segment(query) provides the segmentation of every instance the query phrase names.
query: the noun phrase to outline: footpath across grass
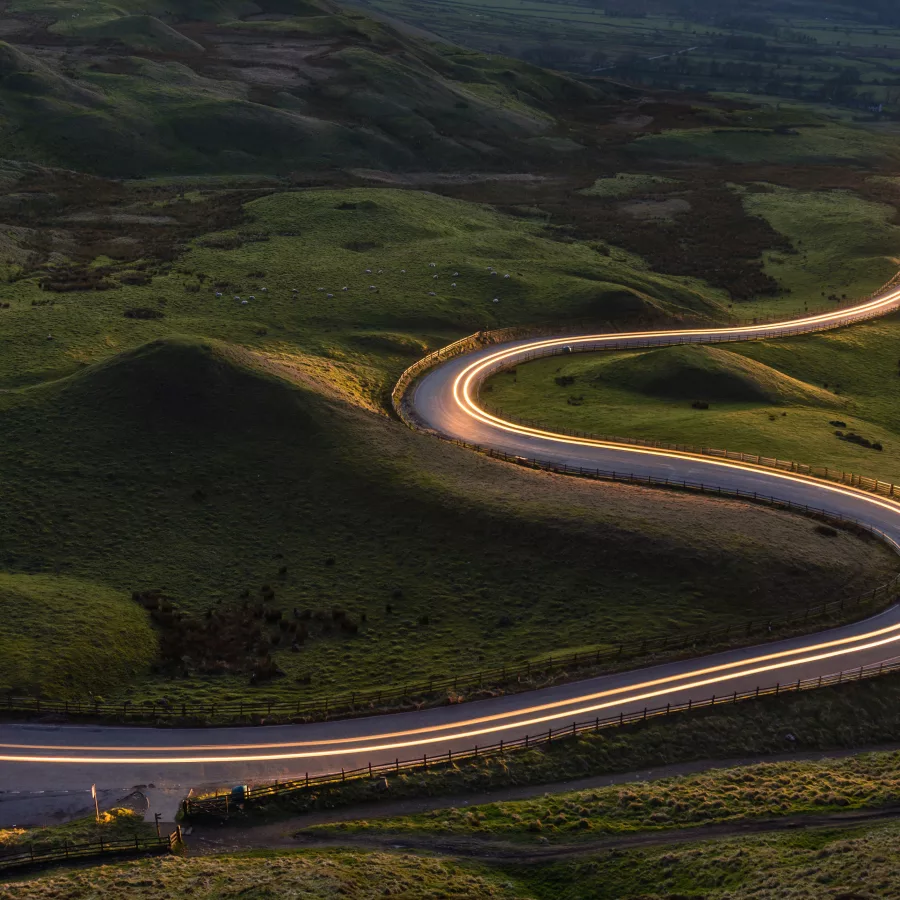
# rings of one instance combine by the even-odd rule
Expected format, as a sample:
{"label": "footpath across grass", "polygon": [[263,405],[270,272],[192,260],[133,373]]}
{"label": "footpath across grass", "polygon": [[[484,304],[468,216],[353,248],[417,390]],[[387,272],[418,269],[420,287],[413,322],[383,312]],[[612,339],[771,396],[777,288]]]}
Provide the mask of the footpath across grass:
{"label": "footpath across grass", "polygon": [[540,836],[555,844],[596,835],[626,835],[645,832],[804,814],[896,807],[900,785],[900,754],[893,752],[868,754],[810,762],[779,762],[705,772],[700,774],[570,792],[550,793],[531,800],[495,802],[433,811],[425,814],[343,822],[332,825],[318,825],[301,833],[316,837],[339,838],[341,834],[410,836],[447,835],[534,842]]}
{"label": "footpath across grass", "polygon": [[200,900],[219,900],[224,897],[278,898],[296,896],[317,900],[339,896],[359,900],[398,896],[408,900],[561,900],[671,900],[696,897],[708,900],[814,900],[859,897],[893,900],[900,892],[900,876],[894,861],[900,828],[895,822],[853,827],[842,826],[790,833],[652,845],[592,850],[588,839],[563,849],[553,848],[555,859],[543,858],[539,847],[491,849],[482,860],[470,844],[461,857],[437,840],[423,851],[347,848],[295,851],[263,851],[192,858],[166,857],[28,877],[0,886],[2,900],[92,900],[98,896],[112,900],[162,900],[187,894]]}
{"label": "footpath across grass", "polygon": [[[248,820],[279,819],[309,811],[358,806],[363,817],[366,803],[376,812],[380,802],[395,802],[415,798],[482,794],[505,787],[550,784],[601,775],[650,769],[658,766],[705,760],[744,758],[786,752],[850,749],[896,742],[900,736],[900,677],[889,675],[878,679],[732,705],[725,705],[588,734],[502,755],[473,759],[395,775],[381,774],[371,780],[350,781],[281,795],[271,800],[254,802],[247,810]],[[791,801],[799,812],[814,796],[833,797],[838,808],[843,802],[833,786],[815,794],[815,778],[810,778],[808,788],[797,788]],[[896,769],[896,757],[884,757],[858,769],[854,779],[865,781],[865,773]],[[691,824],[689,806],[679,811],[661,810],[680,824]],[[889,802],[889,791],[879,796],[863,789],[861,782],[853,787],[858,799],[871,796]],[[705,810],[703,820],[728,815],[725,804]],[[631,827],[627,819],[620,826]],[[668,818],[656,824],[667,825]]]}

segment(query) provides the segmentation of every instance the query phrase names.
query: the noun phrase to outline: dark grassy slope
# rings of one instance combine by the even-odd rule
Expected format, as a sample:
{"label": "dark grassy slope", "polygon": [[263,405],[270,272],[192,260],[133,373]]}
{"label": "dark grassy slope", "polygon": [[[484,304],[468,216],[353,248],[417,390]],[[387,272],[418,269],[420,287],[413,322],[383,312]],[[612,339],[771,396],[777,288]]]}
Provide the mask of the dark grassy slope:
{"label": "dark grassy slope", "polygon": [[[885,552],[845,535],[829,542],[827,557],[811,524],[765,510],[626,489],[596,490],[595,486],[509,469],[411,434],[374,415],[357,412],[282,380],[279,371],[237,347],[175,338],[147,345],[62,381],[1,396],[0,458],[5,503],[0,508],[0,564],[12,572],[74,575],[121,590],[159,590],[191,617],[185,623],[162,617],[165,672],[193,674],[193,692],[246,689],[248,674],[270,653],[289,675],[263,690],[297,690],[296,680],[312,674],[311,695],[475,668],[481,663],[532,657],[563,645],[606,644],[692,622],[697,626],[770,615],[884,580],[894,561]],[[299,634],[251,613],[264,607],[293,619],[292,608],[305,612]],[[248,589],[246,630],[233,633]],[[180,688],[158,684],[157,691],[177,697]],[[692,522],[689,535],[677,523]]]}
{"label": "dark grassy slope", "polygon": [[450,47],[428,45],[357,13],[344,11],[325,0],[306,3],[272,0],[228,5],[164,4],[156,13],[167,21],[144,14],[152,4],[126,3],[123,9],[90,3],[78,18],[65,7],[19,0],[7,11],[17,18],[10,39],[19,46],[0,44],[0,153],[115,176],[165,172],[288,171],[348,166],[461,168],[553,159],[554,148],[546,140],[561,130],[555,118],[567,105],[601,106],[616,98],[614,89],[592,88],[519,62],[492,58]]}

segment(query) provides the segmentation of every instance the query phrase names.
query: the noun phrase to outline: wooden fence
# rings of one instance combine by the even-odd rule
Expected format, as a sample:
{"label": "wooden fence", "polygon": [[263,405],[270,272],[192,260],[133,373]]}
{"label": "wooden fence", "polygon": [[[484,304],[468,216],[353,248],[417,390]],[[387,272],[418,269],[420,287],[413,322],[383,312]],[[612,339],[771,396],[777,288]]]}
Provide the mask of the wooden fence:
{"label": "wooden fence", "polygon": [[101,839],[96,842],[78,844],[64,841],[62,846],[56,845],[41,846],[35,843],[0,852],[0,874],[28,868],[37,868],[87,860],[95,861],[112,857],[125,857],[134,855],[171,853],[180,850],[184,844],[181,828],[179,825],[176,830],[167,836],[148,839],[135,836],[133,840],[128,839],[109,841]]}
{"label": "wooden fence", "polygon": [[369,764],[359,768],[281,782],[246,787],[239,801],[229,794],[184,799],[181,810],[186,819],[221,819],[255,805],[278,799],[326,789],[340,789],[340,785],[403,773],[420,772],[452,766],[467,760],[495,757],[514,752],[549,748],[558,742],[586,734],[694,711],[869,679],[900,671],[900,662],[873,664],[827,676],[805,679],[712,696],[703,700],[662,706],[604,717],[597,717],[513,740],[501,741],[485,746],[476,746],[464,751],[455,751],[379,764]]}
{"label": "wooden fence", "polygon": [[[716,628],[619,643],[591,651],[553,655],[541,660],[518,665],[498,666],[452,676],[434,677],[393,687],[348,693],[314,700],[298,699],[166,704],[151,700],[110,703],[93,700],[52,700],[8,696],[5,703],[0,702],[0,714],[50,714],[120,721],[172,721],[176,719],[238,724],[262,718],[293,722],[319,721],[331,718],[370,714],[386,707],[398,708],[427,700],[446,702],[451,694],[490,687],[516,690],[518,685],[605,666],[612,667],[637,659],[690,650],[694,652],[754,640],[771,641],[791,631],[822,623],[872,615],[894,604],[900,596],[900,574],[887,583],[856,597],[835,600],[777,617],[758,618]],[[462,446],[527,467],[609,481],[693,491],[762,504],[812,517],[822,523],[867,533],[896,549],[896,544],[880,531],[858,521],[839,518],[824,511],[750,492],[732,491],[696,483],[557,465],[515,457],[475,445]]]}

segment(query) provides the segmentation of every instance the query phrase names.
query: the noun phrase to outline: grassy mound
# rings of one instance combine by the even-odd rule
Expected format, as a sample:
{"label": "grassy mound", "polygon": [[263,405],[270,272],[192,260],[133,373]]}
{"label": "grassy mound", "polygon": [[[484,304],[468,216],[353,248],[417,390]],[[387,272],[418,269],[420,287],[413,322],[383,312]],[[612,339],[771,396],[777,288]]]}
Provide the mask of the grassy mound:
{"label": "grassy mound", "polygon": [[[616,359],[605,365],[599,365],[593,375],[593,380],[654,396],[686,400],[707,400],[827,406],[840,406],[841,399],[830,392],[804,383],[763,364],[730,351],[715,347],[687,345],[671,347]],[[590,369],[585,375],[592,380]]]}
{"label": "grassy mound", "polygon": [[[689,346],[628,355],[589,354],[535,361],[518,368],[514,377],[502,374],[490,380],[484,397],[490,405],[547,426],[741,451],[838,469],[900,484],[900,405],[897,393],[897,345],[900,338],[900,319],[895,316],[833,332],[731,346],[730,350]],[[691,408],[694,400],[709,400],[711,408],[701,411]]]}
{"label": "grassy mound", "polygon": [[[838,590],[853,594],[885,580],[894,560],[880,548],[844,534],[830,542],[826,558],[810,524],[763,509],[539,476],[473,456],[322,396],[289,379],[286,365],[218,341],[170,337],[152,342],[57,382],[0,394],[0,468],[4,473],[4,502],[0,508],[0,563],[11,571],[61,574],[102,584],[117,592],[159,591],[166,600],[155,610],[166,662],[144,687],[171,700],[247,692],[257,659],[269,656],[285,675],[256,688],[265,696],[312,696],[476,669],[480,665],[533,658],[560,647],[584,647],[584,634],[614,635],[616,640],[783,612],[785,595],[800,608]],[[134,694],[135,679],[118,674],[121,691]],[[677,526],[688,516],[694,525],[688,535]]]}
{"label": "grassy mound", "polygon": [[[0,287],[0,298],[12,306],[2,314],[7,351],[0,356],[0,385],[16,386],[60,375],[168,333],[208,334],[239,344],[338,386],[345,395],[370,407],[380,407],[400,372],[426,352],[479,329],[587,318],[590,322],[656,320],[662,315],[712,317],[721,311],[715,292],[706,286],[642,270],[630,255],[617,251],[605,256],[584,243],[561,243],[538,222],[502,214],[489,207],[420,191],[383,188],[281,191],[243,205],[241,224],[197,237],[176,266],[137,271],[125,264],[107,279],[114,289],[50,294],[40,288],[41,274]],[[165,318],[133,319],[126,315],[134,308],[155,310]],[[167,211],[146,203],[138,212],[151,217]],[[208,206],[203,194],[193,206],[201,217]],[[128,228],[141,239],[150,229]]]}
{"label": "grassy mound", "polygon": [[0,573],[0,683],[4,690],[20,695],[60,697],[85,697],[117,690],[144,674],[156,655],[157,639],[146,615],[127,595],[102,585],[71,578],[46,575],[17,575]]}

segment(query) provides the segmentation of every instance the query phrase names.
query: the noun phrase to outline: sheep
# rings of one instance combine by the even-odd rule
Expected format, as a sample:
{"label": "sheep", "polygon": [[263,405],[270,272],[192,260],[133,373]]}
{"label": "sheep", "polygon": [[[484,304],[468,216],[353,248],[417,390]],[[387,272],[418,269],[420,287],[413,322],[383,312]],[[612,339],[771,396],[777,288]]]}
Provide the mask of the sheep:
{"label": "sheep", "polygon": [[248,299],[252,301],[254,301],[256,300],[255,296],[251,295]]}
{"label": "sheep", "polygon": [[332,299],[334,295],[331,293],[329,293],[326,295],[328,299]]}
{"label": "sheep", "polygon": [[401,272],[401,274],[406,274],[406,270],[404,269],[402,269]]}
{"label": "sheep", "polygon": [[453,277],[459,277],[459,272],[454,272],[453,275]]}
{"label": "sheep", "polygon": [[221,298],[222,296],[222,292],[216,292],[215,295],[217,298]]}
{"label": "sheep", "polygon": [[345,285],[342,289],[342,291],[346,292],[350,289],[346,286]]}
{"label": "sheep", "polygon": [[321,292],[325,292],[325,288],[321,287],[320,287],[316,289],[318,290],[316,291]]}
{"label": "sheep", "polygon": [[298,294],[298,289],[294,288],[293,290],[292,288],[292,293],[296,294],[297,292]]}
{"label": "sheep", "polygon": [[262,287],[261,290],[261,292],[267,292],[267,288],[266,287]]}
{"label": "sheep", "polygon": [[240,301],[242,297],[235,295],[234,298],[235,301]]}
{"label": "sheep", "polygon": [[436,296],[436,293],[432,291],[433,292],[429,292],[429,296],[433,296],[432,297]]}
{"label": "sheep", "polygon": [[498,303],[500,302],[499,298],[494,298],[493,301],[494,303]]}
{"label": "sheep", "polygon": [[434,281],[435,280],[438,279],[439,276],[437,274],[433,276]]}
{"label": "sheep", "polygon": [[457,286],[456,282],[452,283],[451,287],[456,288]]}
{"label": "sheep", "polygon": [[370,290],[375,290],[377,289],[375,285],[370,285]]}
{"label": "sheep", "polygon": [[248,305],[248,301],[247,300],[243,300],[242,302],[241,300],[241,305]]}
{"label": "sheep", "polygon": [[432,262],[428,265],[432,268],[436,268],[436,263]]}
{"label": "sheep", "polygon": [[372,270],[368,268],[365,270],[365,274],[372,274]]}
{"label": "sheep", "polygon": [[509,274],[505,274],[504,277],[504,279],[510,279],[511,276]]}

